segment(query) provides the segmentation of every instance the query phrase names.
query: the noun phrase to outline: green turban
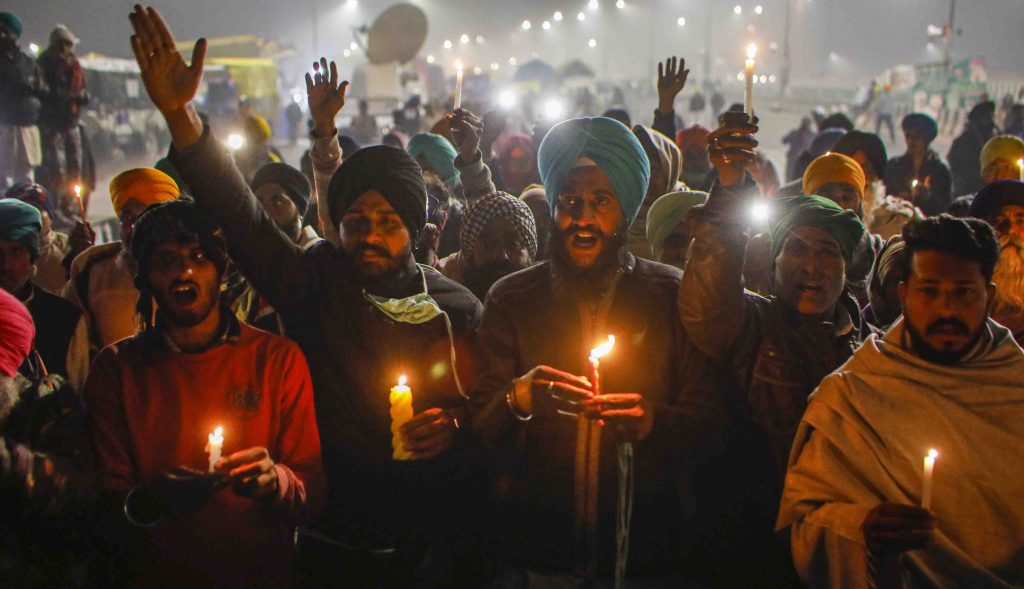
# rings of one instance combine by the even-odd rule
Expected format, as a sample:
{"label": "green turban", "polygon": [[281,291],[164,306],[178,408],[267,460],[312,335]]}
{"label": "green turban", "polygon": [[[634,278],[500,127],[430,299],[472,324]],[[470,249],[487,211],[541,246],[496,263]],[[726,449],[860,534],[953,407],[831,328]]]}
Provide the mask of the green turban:
{"label": "green turban", "polygon": [[778,200],[779,211],[772,226],[771,237],[772,260],[777,259],[787,235],[797,227],[808,226],[820,228],[830,234],[838,243],[847,264],[851,262],[855,250],[865,231],[865,227],[859,218],[851,211],[843,209],[832,201],[819,196],[806,196],[802,195]]}
{"label": "green turban", "polygon": [[0,203],[0,240],[21,242],[29,249],[32,261],[36,259],[40,252],[40,236],[42,229],[41,213],[35,207],[19,200],[13,199],[2,199]]}
{"label": "green turban", "polygon": [[432,133],[418,133],[411,138],[407,147],[407,152],[414,158],[424,157],[448,188],[453,188],[460,183],[459,173],[454,164],[456,158],[458,154],[450,141],[440,135]]}
{"label": "green turban", "polygon": [[694,191],[681,191],[666,194],[655,200],[648,212],[646,229],[647,239],[653,251],[655,261],[661,257],[662,246],[665,240],[686,217],[690,210],[694,207],[705,203],[708,195],[704,192]]}
{"label": "green turban", "polygon": [[628,224],[633,223],[645,198],[650,178],[650,161],[640,142],[628,127],[614,120],[602,117],[572,119],[555,125],[547,134],[541,144],[538,155],[538,165],[541,178],[546,190],[548,201],[553,212],[561,188],[569,172],[577,166],[580,159],[585,158],[593,162],[608,178],[614,189]]}

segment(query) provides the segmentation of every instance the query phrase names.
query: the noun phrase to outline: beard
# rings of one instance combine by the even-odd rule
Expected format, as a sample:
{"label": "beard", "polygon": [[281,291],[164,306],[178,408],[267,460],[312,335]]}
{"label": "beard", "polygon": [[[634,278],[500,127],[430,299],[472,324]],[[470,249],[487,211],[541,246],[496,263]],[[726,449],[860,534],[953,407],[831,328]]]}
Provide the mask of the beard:
{"label": "beard", "polygon": [[[607,235],[593,225],[572,228],[563,231],[556,224],[552,224],[548,241],[548,248],[552,267],[555,278],[566,286],[568,292],[582,295],[587,298],[597,298],[604,294],[621,262],[622,251],[627,242],[627,226],[624,219],[613,234]],[[594,233],[604,244],[594,263],[586,267],[579,267],[572,258],[567,248],[567,241],[574,233],[585,230]]]}
{"label": "beard", "polygon": [[[984,329],[979,329],[966,345],[956,350],[940,349],[932,346],[914,326],[913,322],[907,316],[904,323],[914,349],[918,356],[931,363],[942,365],[953,365],[957,363],[973,349],[984,333]],[[931,324],[926,328],[926,332],[944,328],[954,328],[961,333],[969,335],[969,328],[957,319],[941,319]]]}
{"label": "beard", "polygon": [[1000,236],[1001,253],[994,272],[993,281],[996,285],[996,291],[992,314],[993,319],[1011,329],[1015,333],[1024,328],[1024,239],[1012,234]]}

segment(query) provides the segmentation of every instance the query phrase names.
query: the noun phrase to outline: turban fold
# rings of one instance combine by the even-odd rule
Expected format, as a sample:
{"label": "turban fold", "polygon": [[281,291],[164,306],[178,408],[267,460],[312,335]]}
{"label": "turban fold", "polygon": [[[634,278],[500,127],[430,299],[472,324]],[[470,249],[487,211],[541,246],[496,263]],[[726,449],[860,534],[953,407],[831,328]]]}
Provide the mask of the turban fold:
{"label": "turban fold", "polygon": [[6,191],[5,198],[15,199],[24,202],[33,206],[41,212],[47,212],[52,219],[54,215],[53,201],[48,196],[44,187],[38,184],[30,183],[18,183]]}
{"label": "turban fold", "polygon": [[548,132],[541,144],[538,155],[538,165],[542,181],[545,187],[550,207],[553,212],[563,184],[571,170],[577,167],[579,158],[588,158],[609,178],[628,224],[633,223],[645,198],[650,178],[650,162],[641,144],[629,129],[611,118],[594,118],[578,118],[559,123]]}
{"label": "turban fold", "polygon": [[251,184],[253,191],[268,183],[278,184],[283,188],[286,194],[294,203],[300,216],[304,216],[308,206],[312,189],[308,180],[300,171],[284,163],[273,162],[262,166],[255,174]]}
{"label": "turban fold", "polygon": [[39,210],[33,206],[19,200],[11,199],[2,199],[0,203],[0,240],[20,242],[26,246],[30,251],[32,262],[38,257],[40,251],[41,217]]}
{"label": "turban fold", "polygon": [[1008,205],[1024,206],[1024,183],[1014,180],[1003,180],[988,184],[979,191],[972,202],[968,212],[968,216],[983,219],[990,219],[999,213],[1003,206]]}
{"label": "turban fold", "polygon": [[899,309],[889,309],[886,303],[886,286],[892,284],[895,279],[897,283],[906,277],[898,275],[905,271],[904,258],[905,243],[901,235],[895,235],[887,240],[878,254],[869,274],[868,293],[869,302],[876,316],[883,315],[886,319],[899,314]]}
{"label": "turban fold", "polygon": [[655,258],[660,258],[663,244],[665,240],[686,217],[690,210],[694,207],[705,203],[708,195],[704,192],[694,191],[681,191],[666,194],[654,201],[648,213],[646,231],[648,240]]}
{"label": "turban fold", "polygon": [[933,141],[938,136],[938,125],[934,118],[924,113],[912,113],[905,116],[902,121],[901,126],[904,131],[912,129],[921,133],[927,142]]}
{"label": "turban fold", "polygon": [[771,232],[771,242],[772,260],[777,259],[788,234],[797,227],[808,226],[819,228],[827,232],[838,242],[843,256],[848,265],[851,261],[855,250],[865,231],[864,226],[855,213],[840,207],[832,201],[819,196],[801,196],[779,199],[780,213],[773,224]]}
{"label": "turban fold", "polygon": [[451,142],[441,135],[432,133],[418,133],[409,140],[407,147],[408,154],[415,158],[423,157],[450,189],[460,183],[459,173],[454,164],[457,153]]}
{"label": "turban fold", "polygon": [[381,145],[362,149],[346,159],[334,174],[329,184],[328,193],[329,212],[332,223],[336,226],[343,215],[362,194],[372,190],[379,192],[395,210],[414,240],[426,223],[427,205],[427,193],[421,169],[411,155],[400,149]]}
{"label": "turban fold", "polygon": [[495,192],[472,202],[466,211],[461,224],[460,247],[464,255],[472,256],[477,249],[485,228],[492,219],[503,219],[511,222],[518,231],[532,258],[536,256],[538,244],[535,223],[532,212],[524,202],[507,193]]}
{"label": "turban fold", "polygon": [[813,195],[818,193],[819,188],[830,183],[845,183],[854,186],[857,190],[862,201],[864,196],[865,176],[862,168],[855,160],[848,156],[837,153],[829,153],[815,159],[806,169],[803,176],[803,193],[809,195]]}
{"label": "turban fold", "polygon": [[137,168],[123,172],[112,179],[109,188],[115,214],[119,216],[123,207],[129,200],[134,199],[146,206],[177,199],[180,195],[179,187],[170,176],[154,168]]}
{"label": "turban fold", "polygon": [[1015,166],[1019,159],[1024,159],[1024,142],[1018,137],[1011,135],[999,135],[989,139],[985,144],[981,152],[980,159],[980,163],[982,171],[996,160],[1001,159],[1006,160]]}
{"label": "turban fold", "polygon": [[31,351],[34,343],[35,335],[35,328],[31,315],[25,306],[13,296],[5,291],[0,290],[0,374],[7,377],[14,376]]}

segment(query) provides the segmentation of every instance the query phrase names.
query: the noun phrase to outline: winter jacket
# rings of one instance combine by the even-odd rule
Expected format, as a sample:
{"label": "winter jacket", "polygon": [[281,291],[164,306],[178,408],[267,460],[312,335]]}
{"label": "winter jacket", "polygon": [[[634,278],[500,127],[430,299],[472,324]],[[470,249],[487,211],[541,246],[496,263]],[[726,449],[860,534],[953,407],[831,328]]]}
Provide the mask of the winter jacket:
{"label": "winter jacket", "polygon": [[980,161],[981,152],[986,142],[993,137],[997,129],[993,126],[968,123],[963,133],[954,140],[947,156],[953,179],[953,186],[954,194],[976,194],[985,184],[981,176]]}
{"label": "winter jacket", "polygon": [[82,319],[82,312],[72,303],[30,282],[18,293],[18,298],[24,303],[32,316],[37,329],[35,346],[48,374],[58,374],[70,382],[75,390],[80,391],[87,373],[90,359],[87,324]]}
{"label": "winter jacket", "polygon": [[77,126],[82,106],[88,105],[89,99],[86,90],[84,72],[77,58],[72,56],[70,63],[65,61],[55,50],[48,49],[40,55],[39,63],[43,76],[45,89],[39,125],[53,129],[70,129]]}
{"label": "winter jacket", "polygon": [[884,181],[888,194],[899,196],[912,192],[912,181],[916,179],[927,187],[925,196],[920,200],[913,200],[913,204],[918,207],[928,216],[936,215],[945,212],[952,200],[952,177],[949,169],[934,151],[929,150],[919,170],[914,170],[912,157],[908,154],[889,160]]}
{"label": "winter jacket", "polygon": [[[687,570],[683,563],[696,536],[690,521],[695,506],[689,490],[691,469],[714,448],[724,411],[718,410],[710,363],[685,337],[676,316],[674,301],[680,278],[680,270],[624,254],[618,282],[600,303],[590,303],[567,291],[555,276],[549,261],[503,278],[490,290],[479,334],[484,368],[478,387],[472,391],[472,427],[492,457],[496,472],[495,491],[500,517],[501,553],[509,566],[551,573],[577,573],[588,555],[595,555],[597,575],[610,576],[615,564],[616,451],[613,435],[592,420],[560,414],[545,405],[542,395],[534,395],[534,416],[527,422],[516,417],[506,399],[514,380],[541,364],[578,375],[589,375],[588,352],[609,335],[616,335],[615,349],[600,362],[602,392],[639,392],[652,406],[654,422],[650,435],[635,445],[636,472],[628,573],[629,577],[663,576]],[[597,503],[592,512],[579,508],[582,481],[598,481]],[[599,455],[598,467],[586,468]]]}
{"label": "winter jacket", "polygon": [[742,275],[748,238],[744,231],[747,200],[716,184],[706,205],[690,214],[694,238],[678,296],[679,314],[688,336],[702,352],[715,359],[732,378],[724,394],[734,426],[728,439],[729,453],[723,463],[729,467],[703,473],[712,486],[717,478],[726,492],[715,495],[717,505],[709,507],[707,515],[721,532],[710,537],[708,550],[713,554],[726,553],[740,562],[749,561],[746,571],[726,586],[763,586],[784,587],[794,579],[784,544],[773,542],[774,518],[778,508],[789,450],[808,398],[821,379],[844,362],[870,331],[851,295],[843,294],[832,322],[801,317],[781,299],[756,295],[744,289]]}
{"label": "winter jacket", "polygon": [[464,387],[472,383],[471,337],[481,314],[480,304],[469,291],[430,269],[406,268],[401,279],[377,295],[398,299],[423,292],[424,277],[429,294],[447,314],[456,341],[453,352],[444,316],[420,324],[396,323],[371,304],[346,259],[332,244],[323,241],[304,251],[280,232],[258,203],[224,147],[207,131],[198,143],[183,152],[173,152],[171,158],[187,182],[198,205],[215,217],[227,237],[229,253],[250,282],[282,317],[287,334],[298,343],[308,359],[314,385],[315,406],[329,491],[327,505],[316,529],[355,548],[384,549],[416,543],[437,530],[429,527],[454,517],[459,472],[464,463],[459,444],[453,451],[429,461],[392,461],[389,391],[403,374],[411,387],[415,414],[436,406],[458,416],[466,411],[454,377],[455,368]]}

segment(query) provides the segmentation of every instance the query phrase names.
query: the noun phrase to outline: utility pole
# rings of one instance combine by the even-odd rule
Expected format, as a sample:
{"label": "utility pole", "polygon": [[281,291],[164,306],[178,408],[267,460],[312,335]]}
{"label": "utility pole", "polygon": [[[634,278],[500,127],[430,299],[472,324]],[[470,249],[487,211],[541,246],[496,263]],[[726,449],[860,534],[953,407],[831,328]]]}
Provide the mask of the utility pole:
{"label": "utility pole", "polygon": [[955,23],[955,13],[957,0],[951,0],[950,5],[949,17],[947,25],[948,29],[944,45],[944,63],[947,70],[951,69],[952,61],[953,40],[956,34]]}
{"label": "utility pole", "polygon": [[709,89],[712,79],[711,70],[711,40],[712,18],[712,12],[714,4],[711,0],[705,3],[705,43],[703,60],[704,86]]}
{"label": "utility pole", "polygon": [[314,56],[314,58],[318,60],[320,55],[319,38],[318,11],[317,0],[311,0],[312,24],[312,41]]}
{"label": "utility pole", "polygon": [[787,96],[790,82],[791,68],[791,18],[792,0],[786,0],[785,9],[784,31],[783,44],[783,58],[782,67],[780,73],[780,96],[783,97]]}

